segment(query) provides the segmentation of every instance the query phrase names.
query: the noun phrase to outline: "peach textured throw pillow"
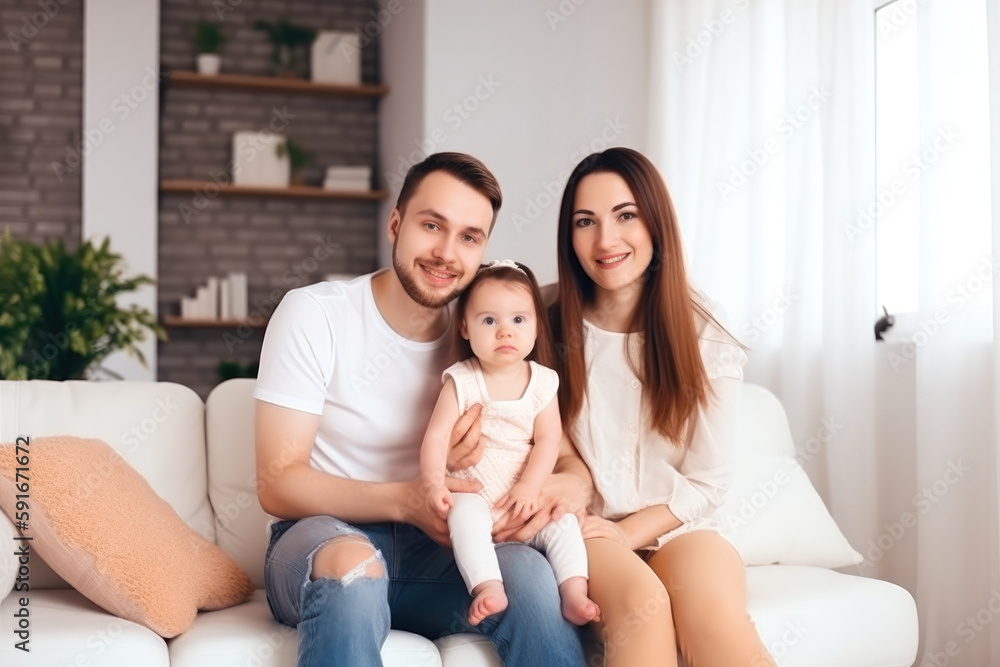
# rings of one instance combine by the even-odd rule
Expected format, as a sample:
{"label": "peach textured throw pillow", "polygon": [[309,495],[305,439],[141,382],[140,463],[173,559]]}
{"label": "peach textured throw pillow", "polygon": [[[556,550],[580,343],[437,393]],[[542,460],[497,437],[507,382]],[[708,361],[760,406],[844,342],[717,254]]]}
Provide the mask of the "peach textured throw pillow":
{"label": "peach textured throw pillow", "polygon": [[[254,591],[251,580],[227,554],[185,524],[179,516],[121,456],[102,440],[58,436],[31,439],[29,447],[29,517],[24,535],[32,537],[31,550],[83,595],[114,615],[144,625],[167,639],[183,632],[194,622],[198,610],[217,610],[246,601]],[[15,522],[16,495],[15,478],[16,458],[15,443],[0,444],[0,508]]]}

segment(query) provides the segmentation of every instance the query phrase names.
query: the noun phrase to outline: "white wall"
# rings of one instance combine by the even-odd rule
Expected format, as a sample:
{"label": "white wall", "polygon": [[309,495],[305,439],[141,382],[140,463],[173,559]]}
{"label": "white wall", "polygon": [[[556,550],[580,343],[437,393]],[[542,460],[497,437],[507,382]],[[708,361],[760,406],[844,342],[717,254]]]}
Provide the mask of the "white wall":
{"label": "white wall", "polygon": [[[82,179],[82,238],[98,241],[110,235],[110,248],[123,256],[129,278],[139,273],[157,277],[157,226],[159,19],[159,0],[86,0],[84,8],[84,55],[83,122],[84,140],[92,146],[84,152]],[[114,353],[103,362],[105,366],[129,379],[155,380],[156,340],[147,334],[147,340],[139,345],[149,365],[147,369],[125,353]],[[154,286],[147,286],[120,299],[121,307],[137,304],[156,314],[156,292]]]}
{"label": "white wall", "polygon": [[386,237],[385,226],[400,188],[392,187],[393,179],[385,176],[386,172],[405,175],[406,169],[427,154],[418,146],[423,136],[424,118],[423,108],[425,73],[424,48],[425,0],[413,0],[405,5],[400,4],[401,11],[389,14],[381,36],[382,82],[390,87],[390,94],[382,100],[379,115],[380,158],[382,175],[381,186],[389,185],[391,196],[382,207],[378,233],[380,266],[389,266],[391,259],[391,250]]}
{"label": "white wall", "polygon": [[[395,51],[388,25],[383,41],[384,71],[392,90],[382,109],[382,171],[398,172],[400,156],[408,157],[416,150],[415,139],[430,151],[453,150],[468,152],[484,160],[496,173],[503,189],[504,204],[487,253],[489,259],[510,257],[529,264],[543,283],[556,279],[555,250],[558,199],[570,171],[583,156],[611,145],[625,145],[645,150],[647,101],[648,1],[602,2],[595,0],[508,0],[504,2],[470,2],[466,0],[418,0],[405,4],[399,17],[423,11],[423,33],[408,32],[409,51]],[[420,96],[395,77],[407,61],[419,60],[425,65]],[[386,128],[407,125],[406,113],[423,114],[422,135],[396,136]],[[389,255],[383,247],[381,262],[388,265]],[[422,52],[416,52],[416,42],[423,40]]]}

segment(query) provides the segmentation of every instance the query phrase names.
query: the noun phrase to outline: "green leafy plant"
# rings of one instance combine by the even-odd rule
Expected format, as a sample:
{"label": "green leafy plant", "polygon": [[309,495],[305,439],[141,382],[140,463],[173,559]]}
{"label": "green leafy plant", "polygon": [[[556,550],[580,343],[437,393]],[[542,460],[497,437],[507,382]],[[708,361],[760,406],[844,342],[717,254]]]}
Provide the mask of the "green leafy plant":
{"label": "green leafy plant", "polygon": [[272,59],[275,66],[280,74],[291,74],[295,70],[298,60],[300,50],[311,43],[316,35],[316,30],[292,24],[284,17],[273,22],[258,20],[254,22],[254,29],[266,32],[274,48]]}
{"label": "green leafy plant", "polygon": [[127,309],[120,308],[116,302],[118,295],[131,292],[141,286],[155,283],[149,276],[124,277],[121,256],[110,251],[108,238],[98,247],[88,240],[73,252],[67,252],[61,239],[38,246],[27,241],[13,239],[8,229],[0,239],[0,303],[5,304],[0,316],[0,378],[11,380],[40,379],[64,380],[84,378],[86,373],[114,351],[125,350],[145,365],[147,361],[135,343],[145,339],[147,328],[163,341],[167,334],[149,311],[134,305]]}
{"label": "green leafy plant", "polygon": [[313,157],[312,153],[306,151],[291,138],[287,138],[285,142],[277,144],[276,151],[279,158],[287,155],[289,159],[289,163],[294,181],[301,180],[301,175],[299,172],[310,163]]}
{"label": "green leafy plant", "polygon": [[256,378],[258,373],[259,363],[253,362],[245,365],[238,362],[226,361],[221,361],[217,367],[217,371],[221,380],[224,381],[235,378]]}
{"label": "green leafy plant", "polygon": [[218,53],[225,41],[225,37],[222,31],[222,27],[220,23],[201,20],[196,23],[195,30],[195,43],[198,54],[213,54]]}

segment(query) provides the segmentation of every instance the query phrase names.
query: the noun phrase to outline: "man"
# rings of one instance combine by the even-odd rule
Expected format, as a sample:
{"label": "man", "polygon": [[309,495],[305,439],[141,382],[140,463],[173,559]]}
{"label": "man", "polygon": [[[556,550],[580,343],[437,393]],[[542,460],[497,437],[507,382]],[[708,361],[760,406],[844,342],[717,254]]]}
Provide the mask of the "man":
{"label": "man", "polygon": [[[259,499],[265,511],[283,520],[273,525],[265,569],[267,598],[275,619],[298,628],[298,665],[382,665],[380,651],[391,626],[433,638],[462,630],[488,634],[505,664],[518,667],[584,664],[583,652],[575,628],[562,618],[556,584],[544,557],[523,544],[503,544],[496,549],[510,599],[509,609],[472,629],[465,620],[469,598],[449,547],[447,526],[424,503],[419,470],[419,449],[439,388],[449,345],[450,309],[446,307],[475,276],[501,203],[501,192],[493,174],[477,159],[459,153],[439,153],[410,168],[386,229],[393,246],[393,267],[349,281],[322,283],[289,291],[273,314],[266,333],[256,388],[256,447]],[[450,458],[453,469],[469,466],[469,440],[479,440],[473,430]],[[521,539],[549,519],[540,515],[531,526],[507,528],[506,534]],[[449,480],[453,491],[476,491],[475,483]],[[455,430],[466,429],[477,414],[469,414]]]}

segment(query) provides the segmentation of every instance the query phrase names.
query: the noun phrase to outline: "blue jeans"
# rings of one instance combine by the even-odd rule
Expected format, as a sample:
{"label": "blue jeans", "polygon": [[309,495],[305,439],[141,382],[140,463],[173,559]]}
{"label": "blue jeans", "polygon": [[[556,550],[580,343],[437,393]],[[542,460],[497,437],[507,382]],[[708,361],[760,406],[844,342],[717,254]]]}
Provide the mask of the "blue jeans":
{"label": "blue jeans", "polygon": [[[277,621],[298,628],[298,667],[326,665],[382,666],[380,651],[391,627],[434,639],[463,631],[488,635],[504,664],[513,667],[579,667],[585,664],[579,629],[562,617],[557,584],[544,555],[523,544],[503,544],[496,547],[509,605],[505,612],[488,617],[477,627],[470,626],[465,618],[471,601],[450,549],[438,545],[417,528],[408,524],[382,523],[352,526],[330,516],[318,516],[296,521],[281,521],[273,524],[265,565],[265,586],[270,610]],[[385,568],[381,578],[363,576],[346,582],[330,578],[310,579],[312,559],[317,550],[332,538],[349,535],[362,535],[374,545]]]}

